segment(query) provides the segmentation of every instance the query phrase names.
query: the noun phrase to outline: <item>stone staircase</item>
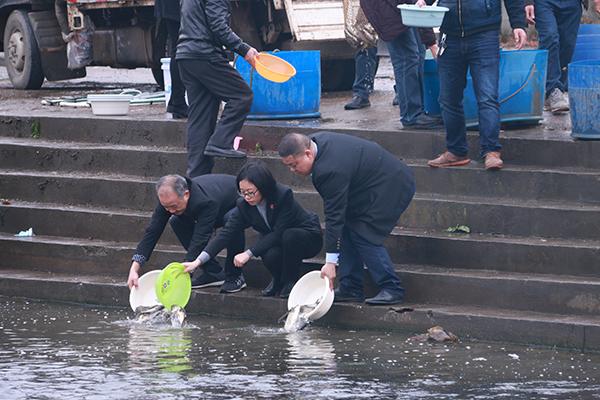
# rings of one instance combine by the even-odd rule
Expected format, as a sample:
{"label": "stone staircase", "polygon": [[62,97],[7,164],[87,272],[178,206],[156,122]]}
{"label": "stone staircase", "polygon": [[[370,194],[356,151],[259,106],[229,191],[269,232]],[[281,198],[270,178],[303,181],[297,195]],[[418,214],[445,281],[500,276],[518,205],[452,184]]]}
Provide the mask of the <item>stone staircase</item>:
{"label": "stone staircase", "polygon": [[[600,157],[600,142],[574,142],[557,136],[542,137],[529,131],[508,131],[503,138],[506,169],[497,173],[485,172],[478,162],[462,168],[434,170],[426,167],[426,159],[444,149],[444,137],[440,132],[382,131],[347,129],[343,132],[377,141],[413,166],[417,180],[417,195],[386,243],[407,290],[406,304],[399,307],[368,307],[360,305],[336,305],[322,322],[345,327],[420,331],[438,322],[463,337],[552,345],[600,350]],[[21,118],[4,116],[0,120],[0,197],[8,201],[0,206],[0,294],[126,306],[128,292],[124,285],[132,252],[146,225],[156,201],[153,184],[157,176],[185,172],[184,123],[172,121],[122,118],[64,117]],[[300,203],[322,215],[322,203],[308,179],[291,175],[272,152],[282,135],[291,131],[308,133],[324,128],[312,122],[304,124],[248,123],[242,131],[246,149],[263,148],[262,153],[251,156],[264,159],[280,182],[293,186]],[[252,290],[226,296],[209,289],[195,292],[189,308],[194,312],[273,320],[286,309],[283,300],[259,298]],[[158,269],[184,254],[168,228],[149,264]],[[249,265],[246,275],[251,286],[265,285],[267,277],[264,269]],[[235,174],[242,162],[219,160],[214,171]],[[470,226],[471,234],[448,233],[446,228],[458,225]],[[36,237],[20,238],[12,235],[33,226]],[[474,155],[477,135],[469,138]],[[311,262],[322,262],[322,255]]]}

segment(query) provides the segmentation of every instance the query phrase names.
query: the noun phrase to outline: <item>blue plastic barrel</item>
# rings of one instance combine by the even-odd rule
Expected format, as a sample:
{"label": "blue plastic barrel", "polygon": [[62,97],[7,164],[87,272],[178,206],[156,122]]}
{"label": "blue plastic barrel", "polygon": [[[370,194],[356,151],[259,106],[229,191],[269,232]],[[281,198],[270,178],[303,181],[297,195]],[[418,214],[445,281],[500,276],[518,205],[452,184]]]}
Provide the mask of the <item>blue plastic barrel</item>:
{"label": "blue plastic barrel", "polygon": [[273,54],[285,60],[294,66],[297,74],[285,83],[277,83],[269,81],[260,76],[243,58],[238,57],[236,63],[236,69],[251,87],[255,95],[248,119],[283,119],[314,118],[320,116],[321,81],[320,58],[320,51],[278,51]]}
{"label": "blue plastic barrel", "polygon": [[586,60],[569,64],[568,70],[570,111],[572,126],[572,131],[571,136],[580,139],[600,139],[600,60]]}
{"label": "blue plastic barrel", "polygon": [[576,44],[572,60],[570,61],[575,62],[585,60],[600,60],[600,24],[581,24],[579,28]]}
{"label": "blue plastic barrel", "polygon": [[[501,50],[499,69],[500,73],[499,86],[500,115],[502,123],[515,123],[530,124],[539,122],[542,118],[544,99],[548,51],[544,50],[530,50],[508,51]],[[441,111],[438,101],[439,93],[439,78],[437,68],[437,62],[433,60],[425,60],[424,91],[424,105],[425,111],[433,115],[439,115]],[[463,105],[467,127],[474,127],[478,125],[478,108],[471,77],[469,72],[465,89]]]}

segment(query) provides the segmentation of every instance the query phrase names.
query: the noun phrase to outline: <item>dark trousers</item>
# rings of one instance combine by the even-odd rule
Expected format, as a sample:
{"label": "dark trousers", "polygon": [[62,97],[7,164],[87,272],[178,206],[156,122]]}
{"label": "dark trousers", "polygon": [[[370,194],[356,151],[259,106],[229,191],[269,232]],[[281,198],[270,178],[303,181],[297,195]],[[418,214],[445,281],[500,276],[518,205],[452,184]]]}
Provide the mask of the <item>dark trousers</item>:
{"label": "dark trousers", "polygon": [[[272,276],[276,286],[279,287],[289,282],[296,282],[299,278],[303,259],[314,257],[318,254],[322,246],[322,237],[321,233],[314,232],[299,228],[290,228],[285,230],[282,236],[281,245],[268,249],[261,257],[263,263]],[[242,269],[237,267],[237,273],[241,275]]]}
{"label": "dark trousers", "polygon": [[[187,176],[192,177],[210,173],[214,164],[213,158],[203,154],[207,144],[226,149],[231,149],[235,137],[240,131],[252,105],[253,95],[251,90],[239,73],[232,67],[224,57],[215,55],[210,59],[188,59],[178,60],[182,80],[188,93],[189,106],[187,132],[187,139],[188,161]],[[218,113],[221,100],[226,103],[220,119],[217,124]]]}
{"label": "dark trousers", "polygon": [[502,148],[499,142],[500,118],[498,95],[499,69],[499,30],[490,30],[462,38],[448,36],[446,42],[447,46],[443,54],[438,57],[438,68],[440,80],[440,93],[439,100],[446,132],[446,141],[447,149],[456,156],[467,156],[468,150],[463,102],[463,95],[466,84],[467,71],[470,70],[478,106],[480,145],[481,157],[491,151],[498,151]]}
{"label": "dark trousers", "polygon": [[546,96],[553,90],[557,88],[564,92],[568,89],[567,67],[571,60],[574,53],[582,12],[581,0],[535,0],[536,29],[539,35],[539,48],[548,50],[548,58],[546,88]]}
{"label": "dark trousers", "polygon": [[[173,215],[169,221],[171,226],[178,239],[185,249],[188,250],[194,230],[195,224],[191,219]],[[245,238],[243,232],[234,235],[228,244],[227,249],[227,254],[225,264],[225,269],[226,279],[231,276],[227,273],[235,268],[233,262],[233,257],[243,251],[245,246]],[[201,266],[204,272],[217,277],[222,274],[223,270],[217,260],[213,258]],[[223,221],[219,221],[215,228],[223,227],[231,215],[233,209],[224,215]]]}
{"label": "dark trousers", "polygon": [[169,44],[170,52],[169,56],[171,57],[170,64],[171,88],[171,95],[168,106],[170,112],[184,111],[187,110],[187,106],[185,98],[185,88],[181,79],[177,62],[175,58],[176,49],[180,25],[179,21],[170,19],[162,19],[162,23],[164,23],[166,27],[170,43]]}
{"label": "dark trousers", "polygon": [[390,257],[384,246],[372,244],[350,229],[346,227],[343,229],[340,253],[339,266],[337,272],[340,290],[346,294],[362,296],[364,284],[363,281],[364,276],[363,269],[363,265],[366,265],[368,271],[376,285],[381,289],[387,290],[394,294],[404,296],[404,290],[401,284],[401,280],[395,271]]}
{"label": "dark trousers", "polygon": [[355,61],[355,79],[352,87],[353,95],[361,98],[368,99],[374,88],[374,82],[379,63],[379,59],[377,55],[377,47],[366,47],[368,48],[360,49],[356,52],[354,57]]}

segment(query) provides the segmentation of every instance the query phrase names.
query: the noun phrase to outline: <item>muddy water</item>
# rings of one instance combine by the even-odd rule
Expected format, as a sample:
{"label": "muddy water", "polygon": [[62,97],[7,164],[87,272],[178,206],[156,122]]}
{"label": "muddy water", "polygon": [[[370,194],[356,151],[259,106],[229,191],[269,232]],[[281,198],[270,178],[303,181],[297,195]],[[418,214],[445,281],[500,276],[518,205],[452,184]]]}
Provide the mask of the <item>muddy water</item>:
{"label": "muddy water", "polygon": [[166,326],[144,326],[132,322],[133,313],[127,310],[83,307],[78,305],[51,304],[0,297],[0,397],[4,399],[260,399],[450,399],[579,399],[600,398],[600,355],[476,342],[463,342],[455,345],[433,344],[407,344],[404,336],[374,332],[333,330],[309,325],[304,331],[288,334],[278,325],[262,325],[242,320],[223,320],[192,315],[188,327],[177,330]]}

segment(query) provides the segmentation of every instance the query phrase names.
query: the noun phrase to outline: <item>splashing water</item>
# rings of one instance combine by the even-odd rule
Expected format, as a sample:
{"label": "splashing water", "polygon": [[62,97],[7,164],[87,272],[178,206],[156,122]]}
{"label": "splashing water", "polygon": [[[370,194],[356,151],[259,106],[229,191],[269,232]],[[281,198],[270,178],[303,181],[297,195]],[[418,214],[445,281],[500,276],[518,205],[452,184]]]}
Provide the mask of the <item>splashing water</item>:
{"label": "splashing water", "polygon": [[294,332],[299,331],[305,328],[311,321],[308,315],[318,306],[322,299],[318,299],[314,304],[308,305],[296,305],[290,310],[288,312],[284,327],[285,332]]}
{"label": "splashing water", "polygon": [[152,325],[170,323],[173,328],[179,328],[183,327],[186,321],[186,314],[184,310],[177,306],[173,306],[170,311],[165,309],[163,305],[157,305],[149,307],[140,306],[135,310],[136,316],[135,320],[140,323],[144,323]]}

